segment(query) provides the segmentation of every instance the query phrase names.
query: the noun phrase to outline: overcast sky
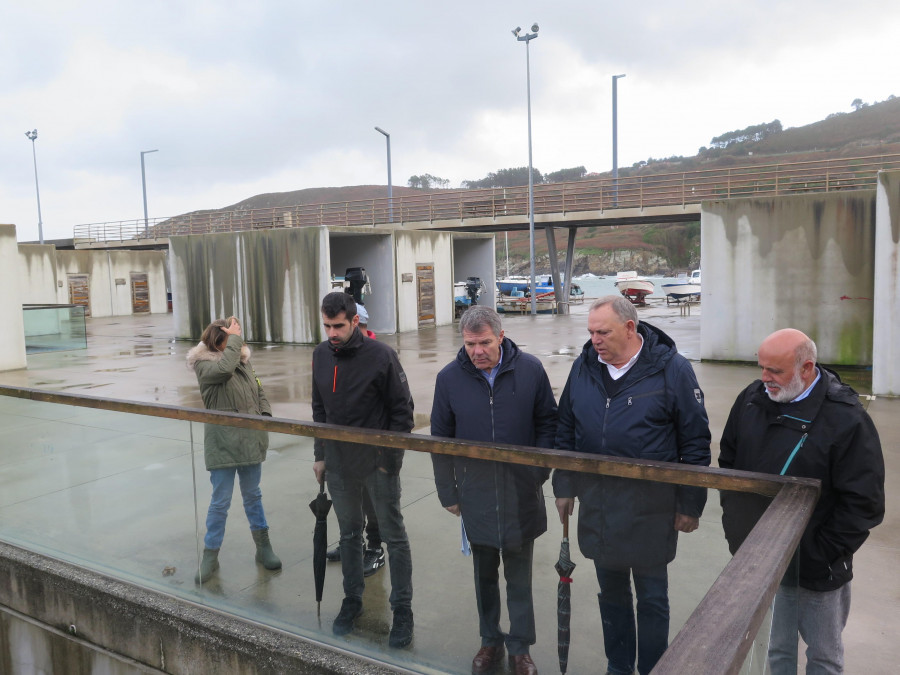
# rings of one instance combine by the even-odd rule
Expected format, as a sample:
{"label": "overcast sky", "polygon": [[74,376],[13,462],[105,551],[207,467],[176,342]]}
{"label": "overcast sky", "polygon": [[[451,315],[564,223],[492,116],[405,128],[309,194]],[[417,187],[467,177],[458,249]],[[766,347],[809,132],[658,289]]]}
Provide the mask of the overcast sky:
{"label": "overcast sky", "polygon": [[530,43],[534,166],[544,173],[584,164],[589,172],[611,169],[611,75],[626,73],[618,82],[619,164],[624,167],[653,156],[693,155],[715,135],[778,118],[786,128],[815,122],[834,112],[849,112],[856,97],[870,103],[900,94],[897,72],[900,5],[880,0],[742,0],[646,0],[640,3],[465,0],[438,3],[361,0],[233,2],[229,0],[133,1],[4,0],[0,5],[0,223],[16,223],[20,242],[38,238],[32,143],[23,132],[37,128],[36,153],[45,239],[70,237],[75,224],[143,218],[140,151],[159,149],[145,157],[150,218],[228,205],[258,193],[326,186],[386,184],[385,139],[373,129],[377,125],[391,133],[393,184],[405,186],[410,175],[428,173],[450,180],[451,188],[499,169],[527,165],[526,46],[514,39],[510,29],[540,24],[539,38]]}

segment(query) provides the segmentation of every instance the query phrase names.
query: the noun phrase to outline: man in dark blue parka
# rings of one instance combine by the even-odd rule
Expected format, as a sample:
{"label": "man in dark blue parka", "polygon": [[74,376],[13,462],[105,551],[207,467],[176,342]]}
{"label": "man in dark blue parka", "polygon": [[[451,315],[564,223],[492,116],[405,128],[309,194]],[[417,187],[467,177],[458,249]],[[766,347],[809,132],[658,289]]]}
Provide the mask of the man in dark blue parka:
{"label": "man in dark blue parka", "polygon": [[[514,672],[518,675],[537,673],[528,652],[536,637],[531,588],[533,541],[546,530],[547,522],[542,486],[549,476],[549,470],[537,467],[443,455],[432,455],[437,490],[442,506],[455,515],[461,515],[472,550],[482,646],[472,662],[473,674],[492,672],[501,662],[505,643]],[[464,343],[456,358],[437,375],[431,418],[431,434],[441,437],[552,448],[556,431],[557,407],[546,372],[537,358],[521,351],[501,330],[500,318],[492,308],[474,305],[461,316],[460,329]],[[505,636],[500,629],[499,563],[502,557],[505,574],[510,628]]]}
{"label": "man in dark blue parka", "polygon": [[[587,315],[590,340],[574,363],[560,401],[557,447],[564,450],[708,466],[710,462],[710,434],[701,391],[690,363],[678,353],[674,343],[663,331],[639,321],[634,305],[622,296],[612,295],[597,299]],[[678,531],[691,532],[697,529],[706,499],[706,489],[558,470],[554,473],[553,486],[560,518],[573,514],[575,497],[579,498],[578,541],[582,554],[594,560],[600,588],[599,600],[609,674],[633,674],[636,654],[639,674],[649,673],[667,647],[669,627],[667,564],[675,558]],[[631,588],[633,576],[637,599],[637,630]]]}

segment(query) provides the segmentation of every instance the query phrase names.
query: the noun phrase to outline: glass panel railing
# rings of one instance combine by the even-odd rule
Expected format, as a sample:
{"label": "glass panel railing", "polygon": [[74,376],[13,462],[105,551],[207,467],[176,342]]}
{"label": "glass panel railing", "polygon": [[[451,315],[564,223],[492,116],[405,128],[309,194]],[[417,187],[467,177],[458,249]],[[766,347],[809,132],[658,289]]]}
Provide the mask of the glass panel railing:
{"label": "glass panel railing", "polygon": [[87,348],[84,306],[74,305],[24,305],[23,313],[26,348],[26,354],[83,349]]}
{"label": "glass panel railing", "polygon": [[[313,439],[307,436],[271,432],[242,428],[226,422],[210,426],[212,440],[226,438],[245,445],[266,436],[269,444],[258,478],[270,543],[283,566],[269,571],[255,560],[257,550],[237,476],[221,542],[215,572],[201,585],[195,579],[202,555],[213,488],[205,457],[208,429],[204,423],[0,396],[0,539],[135,583],[315,640],[373,660],[420,672],[467,672],[481,644],[472,560],[461,553],[461,522],[438,501],[431,454],[407,450],[400,475],[400,506],[410,546],[415,630],[412,644],[403,650],[390,648],[392,573],[392,544],[386,540],[386,565],[364,579],[363,612],[349,634],[338,636],[331,629],[344,597],[343,563],[326,562],[321,608],[315,601],[314,544],[315,517],[308,506],[320,491],[313,470]],[[590,507],[579,503],[570,522],[571,557],[576,566],[571,576],[569,672],[601,672],[605,666],[604,627],[598,603],[599,581],[593,557],[604,559],[606,567],[645,566],[665,569],[670,621],[663,633],[670,642],[692,616],[731,559],[718,490],[710,489],[698,530],[673,536],[675,502],[682,486],[637,479],[583,474],[587,483],[599,485],[602,498]],[[530,651],[539,671],[555,672],[558,667],[557,624],[561,527],[550,481],[541,488],[548,530],[535,539],[531,572],[536,640]],[[768,631],[764,621],[741,673],[763,673]],[[326,517],[325,547],[334,548],[341,535],[335,508]],[[499,573],[502,631],[509,628],[503,565]],[[497,517],[539,518],[530,510],[524,514],[505,512]],[[195,411],[168,409],[167,415],[198,416]],[[284,429],[290,425],[277,421],[261,423]],[[311,432],[300,423],[294,433]],[[326,492],[334,499],[334,480]],[[260,523],[251,505],[252,522]]]}

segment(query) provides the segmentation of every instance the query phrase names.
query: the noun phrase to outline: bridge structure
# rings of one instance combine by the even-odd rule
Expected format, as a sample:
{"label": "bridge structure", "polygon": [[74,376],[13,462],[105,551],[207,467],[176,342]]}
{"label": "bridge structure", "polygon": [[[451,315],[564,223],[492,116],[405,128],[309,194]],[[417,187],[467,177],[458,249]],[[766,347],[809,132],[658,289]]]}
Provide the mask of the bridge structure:
{"label": "bridge structure", "polygon": [[[552,276],[561,298],[568,298],[577,229],[582,227],[633,224],[699,221],[702,201],[875,189],[878,171],[900,169],[900,154],[840,157],[810,161],[761,164],[670,173],[594,178],[571,182],[535,185],[534,190],[534,225],[545,230]],[[527,186],[436,192],[419,195],[255,209],[194,212],[174,217],[77,225],[74,229],[75,248],[156,248],[168,246],[168,236],[301,227],[354,227],[365,226],[411,230],[438,230],[488,232],[504,232],[530,229]],[[567,253],[561,283],[554,228],[568,228]]]}

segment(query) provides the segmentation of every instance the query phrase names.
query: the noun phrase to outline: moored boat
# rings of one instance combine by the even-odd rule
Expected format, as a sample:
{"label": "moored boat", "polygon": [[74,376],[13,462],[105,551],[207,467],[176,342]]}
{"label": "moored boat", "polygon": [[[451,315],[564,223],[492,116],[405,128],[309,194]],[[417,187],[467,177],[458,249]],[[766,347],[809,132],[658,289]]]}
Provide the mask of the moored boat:
{"label": "moored boat", "polygon": [[618,272],[615,285],[621,294],[630,300],[633,304],[642,305],[646,304],[646,296],[651,294],[655,289],[653,282],[645,277],[638,276],[636,271]]}

